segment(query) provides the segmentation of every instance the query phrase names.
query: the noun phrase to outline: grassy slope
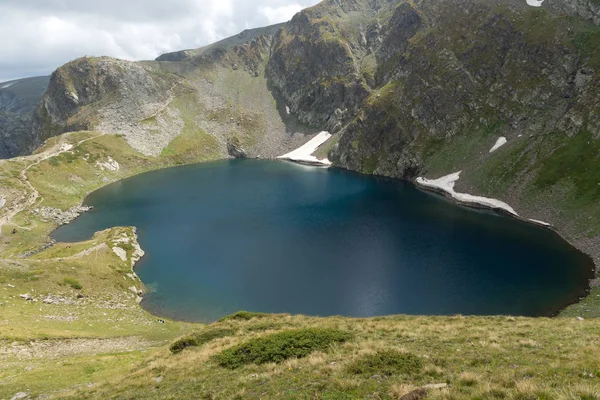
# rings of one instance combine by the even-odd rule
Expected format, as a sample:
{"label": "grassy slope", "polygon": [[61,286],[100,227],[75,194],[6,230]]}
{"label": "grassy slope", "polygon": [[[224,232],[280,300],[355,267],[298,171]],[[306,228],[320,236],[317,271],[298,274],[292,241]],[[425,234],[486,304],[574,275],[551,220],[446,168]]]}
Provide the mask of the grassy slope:
{"label": "grassy slope", "polygon": [[[3,227],[2,246],[0,254],[0,342],[2,366],[0,370],[0,398],[25,387],[44,393],[89,382],[89,374],[80,372],[111,370],[132,357],[140,359],[142,354],[137,350],[166,343],[190,329],[191,324],[168,321],[163,324],[139,307],[131,287],[142,288],[141,282],[130,277],[132,246],[115,241],[125,234],[133,244],[134,235],[131,228],[115,228],[98,234],[90,241],[74,244],[58,244],[29,258],[21,258],[22,254],[42,249],[55,225],[26,209],[13,219],[18,227],[8,224]],[[27,178],[42,195],[34,207],[52,207],[65,210],[80,203],[86,194],[113,181],[149,170],[185,163],[204,161],[217,158],[210,140],[205,135],[186,131],[168,147],[176,150],[176,154],[167,153],[157,158],[146,157],[132,150],[122,138],[111,135],[99,136],[76,147],[71,151],[46,160],[28,170]],[[27,158],[0,161],[0,185],[9,205],[0,210],[4,214],[12,204],[30,193],[19,179],[19,171],[31,163]],[[18,349],[31,341],[70,348],[59,355],[49,355],[41,351],[42,358],[23,356]],[[38,152],[43,152],[60,142],[73,143],[96,136],[94,132],[80,132],[52,139]],[[97,344],[90,343],[67,345],[66,339],[79,340],[97,338],[105,340],[104,356],[89,357]],[[95,163],[107,161],[109,155],[120,164],[119,171],[102,171]],[[125,263],[111,250],[115,246],[122,247],[129,254]],[[45,304],[43,300],[49,295],[61,298],[56,304]],[[25,301],[20,294],[29,294],[36,300]],[[121,358],[110,354],[115,352],[127,351]],[[82,353],[69,349],[88,346]],[[79,290],[72,287],[73,282],[82,286]]]}
{"label": "grassy slope", "polygon": [[[301,398],[347,399],[362,398],[397,398],[411,390],[428,384],[447,383],[449,388],[429,392],[431,398],[511,398],[524,399],[547,398],[599,398],[600,365],[594,352],[599,346],[600,321],[554,320],[550,319],[434,317],[395,317],[364,319],[350,319],[338,317],[322,319],[299,316],[275,315],[245,321],[234,320],[217,323],[218,327],[232,329],[234,335],[215,339],[200,347],[186,349],[175,356],[165,348],[155,350],[143,360],[124,368],[125,374],[116,373],[107,383],[73,392],[68,398]],[[213,356],[228,348],[277,331],[311,327],[332,328],[352,333],[354,338],[343,344],[334,344],[324,351],[318,351],[305,358],[288,360],[282,363],[252,364],[233,370],[220,367]],[[356,374],[356,364],[369,354],[394,349],[417,356],[422,367],[413,371],[397,366],[397,374],[382,365],[372,364],[366,373]]]}

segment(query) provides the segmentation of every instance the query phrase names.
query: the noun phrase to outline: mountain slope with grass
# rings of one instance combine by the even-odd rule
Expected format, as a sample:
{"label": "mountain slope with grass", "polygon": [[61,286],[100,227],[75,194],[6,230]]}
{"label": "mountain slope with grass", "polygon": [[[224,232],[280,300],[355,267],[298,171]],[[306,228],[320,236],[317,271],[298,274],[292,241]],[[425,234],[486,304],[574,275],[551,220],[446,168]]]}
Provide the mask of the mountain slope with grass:
{"label": "mountain slope with grass", "polygon": [[[133,227],[114,227],[83,243],[53,243],[49,232],[79,215],[85,195],[110,183],[150,170],[229,157],[276,157],[300,146],[323,129],[335,135],[317,151],[320,158],[328,155],[336,166],[364,173],[411,180],[419,176],[435,178],[463,170],[455,190],[505,200],[523,216],[549,222],[567,239],[599,261],[600,237],[600,83],[600,6],[596,0],[565,2],[546,0],[540,8],[528,6],[525,0],[327,0],[296,15],[288,24],[249,31],[202,49],[166,54],[155,61],[131,62],[106,57],[77,59],[53,72],[48,88],[32,118],[32,142],[41,145],[29,155],[0,161],[0,398],[369,398],[414,399],[429,398],[600,399],[600,365],[595,355],[600,345],[600,290],[594,287],[588,297],[553,319],[498,317],[391,317],[358,319],[240,313],[207,326],[159,319],[138,306],[146,289],[135,274],[134,265],[142,255]],[[490,152],[502,136],[507,143]]]}

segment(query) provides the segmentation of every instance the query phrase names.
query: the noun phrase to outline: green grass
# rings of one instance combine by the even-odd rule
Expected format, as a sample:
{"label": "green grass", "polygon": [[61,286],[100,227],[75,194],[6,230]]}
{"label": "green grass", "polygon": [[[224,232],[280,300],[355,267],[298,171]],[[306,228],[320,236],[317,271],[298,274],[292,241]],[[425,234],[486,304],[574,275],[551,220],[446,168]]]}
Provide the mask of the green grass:
{"label": "green grass", "polygon": [[315,351],[321,351],[336,343],[342,343],[352,338],[351,334],[343,331],[330,329],[309,328],[300,330],[286,331],[250,340],[233,348],[225,350],[214,357],[221,367],[235,369],[247,364],[280,363],[290,358],[303,358]]}
{"label": "green grass", "polygon": [[356,360],[347,367],[347,373],[354,375],[363,375],[369,377],[375,375],[390,376],[398,374],[403,375],[416,375],[422,370],[423,364],[422,359],[410,353],[401,352],[396,350],[387,350],[364,356]]}
{"label": "green grass", "polygon": [[76,290],[81,290],[83,287],[76,279],[72,278],[64,278],[63,283],[70,286],[72,288]]}
{"label": "green grass", "polygon": [[200,112],[197,108],[197,101],[190,95],[185,96],[177,97],[172,103],[174,107],[178,109],[183,120],[184,126],[181,134],[171,141],[167,147],[162,151],[161,156],[176,164],[184,164],[189,163],[192,158],[195,162],[213,160],[222,157],[222,152],[219,144],[216,138],[200,129],[195,121]]}
{"label": "green grass", "polygon": [[213,340],[233,335],[237,331],[229,328],[213,328],[209,327],[199,332],[179,339],[170,345],[170,351],[175,354],[180,352],[189,347],[199,347]]}
{"label": "green grass", "polygon": [[263,318],[269,316],[269,314],[263,313],[243,311],[240,311],[233,314],[224,317],[219,320],[219,322],[232,321],[247,321],[256,318]]}
{"label": "green grass", "polygon": [[[600,68],[600,46],[597,44],[600,43],[600,26],[595,25],[588,22],[584,22],[574,18],[572,22],[575,28],[573,31],[572,42],[579,52],[581,57],[588,62],[590,67],[596,69],[595,75],[596,79],[600,73],[597,68]],[[600,0],[593,0],[599,4],[600,4]]]}
{"label": "green grass", "polygon": [[596,287],[591,289],[590,294],[579,302],[568,307],[560,313],[560,317],[581,317],[586,319],[593,318],[600,318],[600,287]]}
{"label": "green grass", "polygon": [[541,169],[537,177],[536,185],[542,189],[567,181],[573,183],[575,190],[575,194],[581,201],[590,202],[600,200],[600,170],[598,166],[600,162],[600,141],[593,138],[590,132],[581,132],[570,139],[563,134],[556,133],[551,135],[555,149],[552,154],[543,160]]}
{"label": "green grass", "polygon": [[[358,319],[336,317],[316,318],[302,316],[272,315],[259,320],[281,326],[278,332],[249,332],[245,329],[255,321],[236,320],[214,324],[214,328],[237,329],[235,334],[210,342],[199,348],[172,355],[167,346],[152,350],[142,359],[132,353],[131,364],[117,365],[111,373],[102,369],[101,384],[76,388],[58,397],[71,399],[114,398],[215,398],[269,399],[312,398],[360,399],[366,398],[399,399],[406,393],[429,384],[448,383],[448,389],[428,391],[428,398],[439,399],[565,399],[599,398],[598,383],[600,368],[595,351],[600,333],[600,320],[494,317],[414,317],[400,316]],[[273,337],[305,330],[331,330],[351,334],[353,339],[312,351],[301,358],[293,356],[280,362],[242,363],[234,369],[220,367],[218,359],[224,352],[238,349],[259,341],[273,343]],[[279,348],[273,348],[274,354],[283,350],[279,340]],[[26,380],[29,371],[18,379]],[[159,384],[156,380],[157,376],[163,378]]]}

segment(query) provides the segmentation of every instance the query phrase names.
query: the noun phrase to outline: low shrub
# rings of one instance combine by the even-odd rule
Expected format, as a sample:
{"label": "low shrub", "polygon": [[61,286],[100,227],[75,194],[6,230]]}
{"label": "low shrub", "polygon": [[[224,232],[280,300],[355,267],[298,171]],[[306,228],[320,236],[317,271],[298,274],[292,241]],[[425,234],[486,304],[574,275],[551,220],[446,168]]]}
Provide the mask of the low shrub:
{"label": "low shrub", "polygon": [[73,289],[78,290],[82,289],[83,287],[78,281],[72,278],[64,278],[64,284],[71,286]]}
{"label": "low shrub", "polygon": [[350,333],[343,331],[331,329],[307,328],[303,329],[280,332],[252,339],[247,342],[225,350],[214,357],[220,366],[231,369],[235,369],[249,363],[260,364],[272,362],[278,363],[290,358],[302,358],[317,350],[323,351],[332,344],[345,342],[354,336]]}
{"label": "low shrub", "polygon": [[371,376],[377,374],[387,376],[396,375],[414,375],[419,373],[422,368],[422,360],[418,357],[410,353],[406,353],[393,350],[386,350],[372,354],[366,355],[352,362],[347,368],[348,373],[356,375],[366,375]]}
{"label": "low shrub", "polygon": [[270,314],[253,312],[244,311],[240,311],[233,314],[224,317],[219,320],[218,322],[232,321],[232,320],[237,321],[247,321],[254,318],[262,318],[267,316]]}
{"label": "low shrub", "polygon": [[246,331],[251,332],[259,332],[269,330],[278,330],[281,326],[281,324],[278,324],[273,322],[267,321],[262,322],[253,323],[250,325],[245,327]]}
{"label": "low shrub", "polygon": [[189,347],[199,347],[215,339],[230,336],[235,334],[236,330],[227,328],[208,328],[186,337],[179,339],[170,345],[170,351],[175,354],[180,352]]}

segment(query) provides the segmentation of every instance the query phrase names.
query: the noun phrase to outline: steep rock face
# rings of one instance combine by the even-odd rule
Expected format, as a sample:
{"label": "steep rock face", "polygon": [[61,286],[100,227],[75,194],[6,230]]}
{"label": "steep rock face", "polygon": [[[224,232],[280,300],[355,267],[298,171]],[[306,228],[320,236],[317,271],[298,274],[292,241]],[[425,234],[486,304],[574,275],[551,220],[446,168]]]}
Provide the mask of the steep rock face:
{"label": "steep rock face", "polygon": [[553,0],[547,0],[543,5],[548,8],[567,15],[576,16],[591,21],[596,24],[600,24],[600,2],[593,0],[573,0],[569,1]]}
{"label": "steep rock face", "polygon": [[[573,235],[596,237],[600,219],[581,215],[600,215],[600,175],[596,171],[600,156],[600,31],[597,18],[598,2],[594,0],[567,2],[548,0],[539,7],[529,6],[525,0],[400,0],[392,1],[350,0],[342,1],[328,0],[300,13],[276,35],[267,73],[273,88],[304,123],[337,132],[337,143],[328,154],[335,165],[365,173],[411,179],[419,175],[438,176],[464,170],[457,188],[506,200],[523,212],[542,219],[548,219]],[[489,150],[501,135],[509,140],[504,148],[491,154]],[[577,202],[577,209],[564,205]]]}
{"label": "steep rock face", "polygon": [[[296,119],[283,113],[269,90],[264,73],[271,52],[272,34],[279,26],[274,26],[245,32],[205,48],[161,56],[157,61],[131,62],[107,58],[81,58],[65,65],[54,72],[50,80],[50,86],[34,116],[33,131],[39,142],[60,133],[81,130],[95,130],[105,133],[123,135],[134,149],[146,155],[175,154],[184,150],[210,158],[232,156],[276,156],[304,142],[306,129],[296,123]],[[236,143],[243,152],[231,151],[230,143]]]}
{"label": "steep rock face", "polygon": [[357,112],[368,93],[368,89],[359,74],[359,67],[350,43],[331,19],[330,11],[316,7],[298,13],[284,29],[280,30],[276,36],[272,54],[267,69],[267,74],[272,85],[283,98],[290,109],[302,122],[315,127],[325,127],[335,132],[341,127],[341,122],[349,116]]}
{"label": "steep rock face", "polygon": [[[477,2],[466,8],[464,1],[447,1],[431,10],[425,6],[420,11],[429,21],[418,29],[409,29],[418,19],[407,4],[400,4],[387,25],[387,34],[377,52],[378,58],[377,76],[382,84],[371,96],[360,116],[349,125],[341,139],[335,157],[342,165],[365,172],[394,176],[405,176],[404,153],[414,146],[413,155],[407,162],[412,165],[414,157],[422,156],[424,142],[445,139],[472,132],[485,132],[505,135],[532,134],[559,130],[571,136],[586,128],[597,136],[598,130],[596,72],[593,66],[561,31],[563,22],[541,10],[500,8]],[[547,25],[543,32],[529,32],[520,25],[532,21]],[[373,159],[373,155],[384,155],[379,166]],[[396,158],[401,162],[391,162]]]}
{"label": "steep rock face", "polygon": [[[504,199],[523,212],[543,220],[549,219],[574,237],[595,237],[600,220],[588,216],[600,213],[600,176],[596,167],[600,159],[600,28],[588,22],[568,17],[564,13],[577,14],[576,10],[528,7],[524,2],[499,1],[495,2],[452,0],[437,2],[423,0],[419,2],[396,2],[396,8],[387,22],[380,13],[377,19],[377,45],[373,50],[376,60],[373,89],[356,116],[341,132],[338,143],[330,153],[330,159],[340,166],[365,173],[412,179],[420,174],[435,177],[463,170],[459,189]],[[508,138],[508,146],[490,155],[489,150],[500,135]]]}
{"label": "steep rock face", "polygon": [[130,121],[143,119],[151,115],[166,102],[171,94],[170,90],[176,83],[175,77],[162,74],[151,65],[118,60],[106,57],[100,58],[85,57],[71,62],[57,69],[51,76],[49,87],[34,117],[33,134],[42,141],[47,138],[64,132],[91,129],[104,122],[106,113],[112,111],[110,116],[113,121]]}
{"label": "steep rock face", "polygon": [[48,85],[48,77],[35,77],[0,83],[0,159],[12,157],[27,154],[34,150],[36,146],[36,141],[31,132],[31,120],[34,111]]}

